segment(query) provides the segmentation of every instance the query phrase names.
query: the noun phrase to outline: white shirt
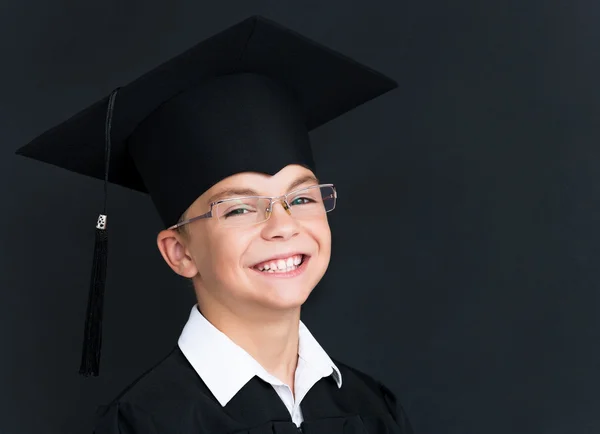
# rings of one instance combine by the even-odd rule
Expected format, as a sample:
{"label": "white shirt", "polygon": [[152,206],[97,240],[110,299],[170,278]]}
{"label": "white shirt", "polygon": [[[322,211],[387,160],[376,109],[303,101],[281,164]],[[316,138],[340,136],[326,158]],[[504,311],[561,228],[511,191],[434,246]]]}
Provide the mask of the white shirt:
{"label": "white shirt", "polygon": [[289,411],[294,423],[299,427],[303,420],[300,403],[312,386],[322,378],[333,375],[339,389],[342,384],[341,374],[339,370],[301,321],[299,327],[299,341],[298,362],[295,374],[295,399],[289,387],[264,369],[253,357],[210,323],[199,311],[195,305],[178,341],[179,347],[192,366],[221,405],[225,406],[255,375],[271,384]]}

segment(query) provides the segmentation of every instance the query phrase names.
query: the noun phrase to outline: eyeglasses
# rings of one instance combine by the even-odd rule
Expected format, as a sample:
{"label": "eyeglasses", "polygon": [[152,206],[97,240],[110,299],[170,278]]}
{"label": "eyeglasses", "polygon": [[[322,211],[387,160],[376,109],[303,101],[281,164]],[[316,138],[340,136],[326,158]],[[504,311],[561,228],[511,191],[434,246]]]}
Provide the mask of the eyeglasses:
{"label": "eyeglasses", "polygon": [[278,197],[256,196],[247,196],[221,200],[211,203],[209,212],[178,223],[168,228],[175,229],[201,219],[216,218],[219,224],[229,227],[239,227],[255,225],[268,220],[271,215],[274,203],[280,203],[289,215],[299,219],[315,217],[331,211],[335,208],[337,196],[336,190],[333,184],[322,184],[300,189]]}

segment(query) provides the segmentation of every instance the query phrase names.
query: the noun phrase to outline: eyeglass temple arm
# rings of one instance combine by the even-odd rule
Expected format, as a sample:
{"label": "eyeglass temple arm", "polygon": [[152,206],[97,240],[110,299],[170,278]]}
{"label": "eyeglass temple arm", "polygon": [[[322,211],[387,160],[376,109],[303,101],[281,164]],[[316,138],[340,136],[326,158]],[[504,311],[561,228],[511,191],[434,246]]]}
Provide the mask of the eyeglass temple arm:
{"label": "eyeglass temple arm", "polygon": [[173,230],[178,228],[182,226],[193,222],[197,220],[204,219],[212,217],[212,210],[206,213],[181,222],[174,225],[168,228],[169,229]]}

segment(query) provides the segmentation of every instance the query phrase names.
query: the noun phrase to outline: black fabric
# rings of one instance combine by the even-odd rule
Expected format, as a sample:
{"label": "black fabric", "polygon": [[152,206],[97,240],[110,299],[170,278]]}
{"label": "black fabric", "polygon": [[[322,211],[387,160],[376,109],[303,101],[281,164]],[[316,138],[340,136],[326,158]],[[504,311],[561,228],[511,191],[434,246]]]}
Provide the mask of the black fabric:
{"label": "black fabric", "polygon": [[294,97],[288,90],[265,76],[246,73],[220,77],[187,91],[172,99],[144,121],[129,140],[129,150],[150,194],[166,225],[176,223],[181,215],[198,196],[220,180],[237,173],[258,172],[273,175],[289,164],[303,165],[316,173],[304,113],[300,110]]}
{"label": "black fabric", "polygon": [[[298,163],[314,168],[307,132],[398,86],[394,81],[348,58],[262,17],[252,17],[212,37],[120,88],[112,119],[112,143],[109,182],[150,194],[165,225],[173,225],[190,204],[207,189],[227,176],[242,171],[251,171],[273,174],[289,164]],[[104,123],[108,101],[107,96],[21,148],[16,153],[85,175],[104,179]]]}
{"label": "black fabric", "polygon": [[[94,434],[298,434],[298,430],[285,406],[271,385],[255,377],[240,390],[226,406],[222,407],[199,377],[180,350],[176,347],[168,357],[133,383],[110,404],[100,408]],[[404,412],[389,389],[369,376],[339,362],[335,361],[342,374],[343,385],[339,390],[332,376],[322,379],[313,386],[301,403],[304,419],[300,430],[307,434],[412,434],[412,429]]]}

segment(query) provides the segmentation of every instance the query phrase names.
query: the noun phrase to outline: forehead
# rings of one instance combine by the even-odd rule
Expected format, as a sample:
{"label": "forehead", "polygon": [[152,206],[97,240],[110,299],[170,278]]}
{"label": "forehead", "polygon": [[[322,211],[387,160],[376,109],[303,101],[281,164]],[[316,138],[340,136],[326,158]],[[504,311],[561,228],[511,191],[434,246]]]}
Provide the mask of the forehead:
{"label": "forehead", "polygon": [[232,195],[276,195],[283,194],[297,187],[307,184],[313,184],[318,183],[317,177],[311,170],[299,165],[288,165],[275,174],[271,175],[253,172],[245,172],[236,174],[228,177],[217,183],[198,198],[203,202],[210,203]]}

